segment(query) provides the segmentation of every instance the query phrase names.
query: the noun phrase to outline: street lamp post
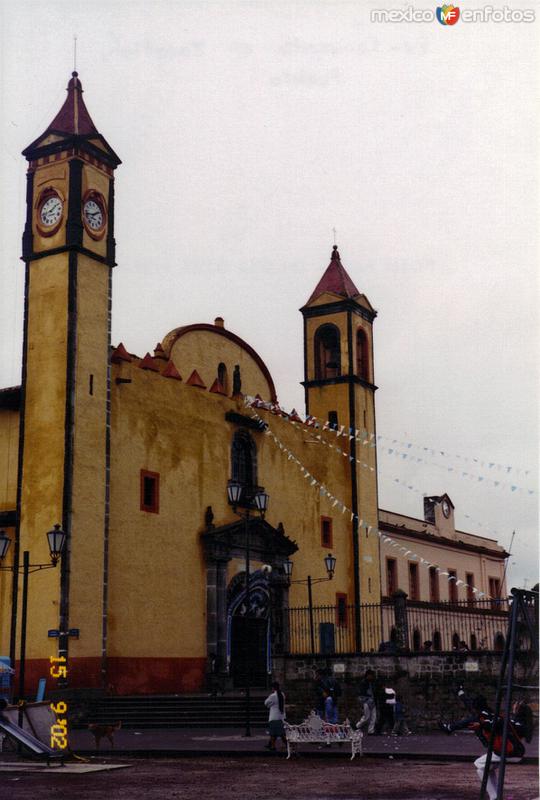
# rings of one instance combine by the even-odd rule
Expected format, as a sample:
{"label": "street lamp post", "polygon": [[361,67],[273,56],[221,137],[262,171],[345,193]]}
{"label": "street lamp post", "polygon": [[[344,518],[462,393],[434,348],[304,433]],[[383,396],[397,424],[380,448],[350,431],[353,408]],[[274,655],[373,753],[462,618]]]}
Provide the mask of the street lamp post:
{"label": "street lamp post", "polygon": [[310,634],[311,652],[315,654],[315,638],[314,627],[313,608],[312,585],[318,583],[332,580],[335,571],[336,559],[330,552],[324,559],[325,566],[327,573],[327,577],[314,579],[308,574],[307,579],[291,580],[294,563],[289,559],[285,560],[283,565],[286,577],[288,578],[289,585],[296,584],[307,584],[308,592],[308,606]]}
{"label": "street lamp post", "polygon": [[[268,506],[269,495],[258,487],[249,487],[234,481],[230,481],[227,486],[228,498],[234,512],[244,520],[245,540],[245,587],[246,620],[249,620],[250,604],[250,533],[249,526],[250,512],[254,507],[260,514],[263,519]],[[245,737],[251,737],[251,681],[249,663],[246,670],[245,687],[246,706],[245,711]],[[239,511],[237,506],[242,506],[245,511]]]}
{"label": "street lamp post", "polygon": [[[19,701],[24,700],[25,690],[26,635],[27,631],[28,583],[29,575],[34,572],[46,569],[55,568],[60,560],[65,543],[66,535],[59,524],[55,524],[53,528],[46,534],[50,553],[50,563],[44,564],[30,564],[30,552],[26,549],[23,553],[23,565],[15,564],[11,566],[0,566],[0,571],[8,571],[15,573],[22,574],[23,578],[22,590],[21,633],[18,684],[18,695]],[[7,553],[11,542],[4,531],[0,531],[0,564]],[[20,704],[18,723],[21,727],[23,719],[23,706]]]}

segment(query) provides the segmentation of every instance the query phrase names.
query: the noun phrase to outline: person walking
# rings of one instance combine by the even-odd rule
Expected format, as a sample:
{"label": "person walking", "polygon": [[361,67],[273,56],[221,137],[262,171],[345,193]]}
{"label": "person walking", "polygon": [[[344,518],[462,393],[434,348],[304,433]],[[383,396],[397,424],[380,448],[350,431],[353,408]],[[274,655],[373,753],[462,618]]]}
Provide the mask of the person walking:
{"label": "person walking", "polygon": [[[490,800],[497,800],[498,770],[501,759],[504,719],[502,715],[496,716],[486,703],[485,699],[482,694],[470,699],[461,687],[458,693],[466,707],[470,711],[470,715],[454,723],[441,723],[440,727],[448,734],[461,729],[468,728],[474,731],[484,746],[488,747],[493,734],[493,748],[486,788]],[[506,749],[506,762],[519,763],[525,754],[524,740],[529,744],[532,739],[534,720],[530,706],[524,702],[517,702],[513,706],[509,721]],[[487,753],[473,761],[479,780],[482,782],[487,758]]]}
{"label": "person walking", "polygon": [[272,693],[265,699],[264,704],[269,710],[269,716],[268,725],[270,738],[266,748],[273,751],[276,751],[276,741],[278,737],[282,740],[284,746],[286,746],[286,739],[284,727],[285,711],[285,695],[281,690],[278,681],[271,683]]}
{"label": "person walking", "polygon": [[341,685],[334,676],[330,674],[326,681],[329,693],[332,699],[335,708],[335,712],[336,720],[337,721],[339,702],[342,694]]}
{"label": "person walking", "polygon": [[401,735],[406,736],[412,734],[408,727],[405,717],[405,709],[403,703],[397,697],[394,708],[394,725],[392,731],[392,736],[397,736]]}
{"label": "person walking", "polygon": [[334,699],[330,689],[324,689],[324,699],[325,711],[324,718],[327,723],[334,724],[338,724],[338,709],[337,704]]}
{"label": "person walking", "polygon": [[327,680],[323,672],[318,668],[315,673],[314,684],[314,690],[315,710],[318,716],[324,719],[325,715],[325,699],[324,692],[329,688]]}
{"label": "person walking", "polygon": [[378,716],[377,708],[378,700],[378,686],[376,682],[375,672],[369,668],[365,673],[364,678],[361,682],[359,688],[359,700],[362,705],[363,715],[356,727],[360,729],[367,726],[367,733],[372,735],[374,734]]}
{"label": "person walking", "polygon": [[395,690],[387,685],[385,685],[383,699],[381,705],[381,712],[379,722],[379,733],[384,734],[392,732],[394,728],[395,720],[395,709],[396,699]]}

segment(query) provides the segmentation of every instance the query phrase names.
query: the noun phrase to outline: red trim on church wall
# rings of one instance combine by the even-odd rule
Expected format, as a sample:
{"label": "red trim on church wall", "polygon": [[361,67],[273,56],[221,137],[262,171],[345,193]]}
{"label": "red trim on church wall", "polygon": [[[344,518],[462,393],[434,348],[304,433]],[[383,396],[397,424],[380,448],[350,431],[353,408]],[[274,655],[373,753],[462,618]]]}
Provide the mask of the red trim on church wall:
{"label": "red trim on church wall", "polygon": [[[201,691],[205,686],[206,658],[177,658],[109,657],[107,661],[106,689],[109,693],[121,695],[138,694],[175,694]],[[101,661],[100,657],[68,658],[68,689],[93,688],[102,688]],[[40,678],[47,677],[46,693],[58,689],[57,680],[50,677],[49,672],[50,664],[48,659],[31,659],[26,661],[26,675],[25,682],[29,698],[33,695]],[[18,663],[15,668],[18,674]]]}

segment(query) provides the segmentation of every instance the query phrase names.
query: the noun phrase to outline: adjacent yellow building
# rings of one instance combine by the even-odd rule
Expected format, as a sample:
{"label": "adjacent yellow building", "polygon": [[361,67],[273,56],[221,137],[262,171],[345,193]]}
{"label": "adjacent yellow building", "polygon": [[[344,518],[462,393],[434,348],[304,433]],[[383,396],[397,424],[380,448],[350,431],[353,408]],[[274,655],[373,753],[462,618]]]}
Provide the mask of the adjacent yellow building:
{"label": "adjacent yellow building", "polygon": [[[28,610],[27,676],[31,685],[48,673],[49,655],[66,655],[69,686],[114,688],[118,693],[195,691],[203,687],[212,662],[235,684],[243,684],[247,670],[255,683],[267,680],[273,653],[288,649],[283,607],[306,604],[306,586],[286,580],[285,562],[294,561],[294,578],[324,576],[324,558],[330,551],[336,559],[334,578],[317,585],[316,603],[343,607],[379,602],[383,593],[377,495],[376,448],[370,448],[363,467],[358,465],[356,435],[346,437],[344,449],[326,447],[298,417],[281,413],[272,377],[260,356],[218,317],[212,322],[175,328],[144,356],[130,354],[122,344],[111,347],[112,272],[115,265],[114,212],[114,173],[121,160],[94,125],[84,103],[79,75],[72,73],[66,101],[48,129],[23,152],[28,162],[27,217],[22,246],[26,273],[22,385],[0,391],[0,468],[7,495],[0,497],[0,525],[13,542],[4,564],[20,564],[23,551],[30,551],[32,562],[47,562],[46,530],[59,521],[67,535],[67,546],[59,567],[31,577]],[[306,412],[341,429],[375,431],[373,324],[376,313],[345,271],[335,246],[327,269],[303,309]],[[20,622],[20,579],[16,571],[0,573],[0,652],[15,658]],[[383,629],[363,631],[359,614],[339,621],[349,626],[356,651],[377,649]],[[331,489],[347,513],[306,480],[306,472]],[[256,511],[254,495],[264,490],[271,498],[264,518]],[[243,487],[242,501],[233,508],[227,492],[231,484]],[[503,550],[496,550],[497,575],[502,580]],[[260,412],[245,397],[258,397],[267,404]],[[249,546],[250,583],[246,595],[246,551]]]}

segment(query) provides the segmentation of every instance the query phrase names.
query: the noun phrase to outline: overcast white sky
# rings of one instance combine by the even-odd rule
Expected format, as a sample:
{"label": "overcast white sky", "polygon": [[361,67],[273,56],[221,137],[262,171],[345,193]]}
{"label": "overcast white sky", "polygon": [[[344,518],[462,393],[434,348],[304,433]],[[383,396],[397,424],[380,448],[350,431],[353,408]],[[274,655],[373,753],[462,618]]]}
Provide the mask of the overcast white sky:
{"label": "overcast white sky", "polygon": [[[78,36],[77,66],[94,123],[123,160],[116,174],[117,267],[114,274],[113,341],[143,356],[175,326],[225,317],[225,326],[247,340],[269,365],[283,406],[303,409],[301,308],[328,264],[335,225],[342,260],[353,280],[380,313],[375,324],[378,434],[384,436],[379,445],[381,507],[422,517],[422,493],[451,495],[459,528],[497,538],[507,548],[516,529],[510,586],[537,581],[538,463],[538,52],[540,4],[527,0],[504,5],[537,10],[535,23],[379,24],[370,22],[370,9],[404,7],[398,2],[155,2],[12,2],[0,0],[2,146],[1,150],[0,387],[20,384],[23,272],[20,256],[25,204],[25,162],[19,152],[48,126],[63,102],[73,63],[73,34]],[[405,459],[388,453],[394,439],[414,444]],[[414,7],[434,10],[436,4],[418,0]],[[411,463],[411,453],[430,462]],[[450,454],[433,456],[424,446]]]}

